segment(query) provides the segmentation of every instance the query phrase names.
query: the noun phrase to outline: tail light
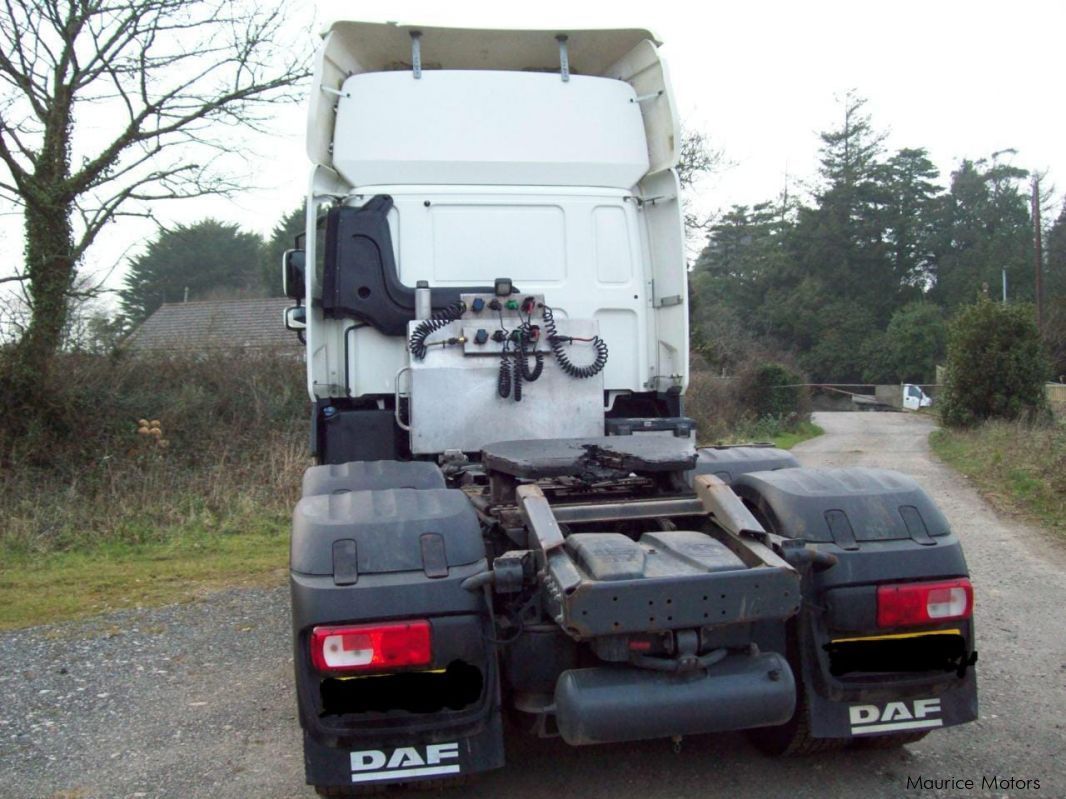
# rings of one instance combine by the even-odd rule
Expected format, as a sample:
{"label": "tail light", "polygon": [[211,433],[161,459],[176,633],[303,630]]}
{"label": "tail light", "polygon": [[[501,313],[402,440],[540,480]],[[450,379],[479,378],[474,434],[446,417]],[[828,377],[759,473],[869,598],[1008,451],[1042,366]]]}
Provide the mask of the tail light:
{"label": "tail light", "polygon": [[969,579],[960,578],[955,580],[878,586],[877,594],[877,616],[878,626],[886,628],[920,625],[969,618],[973,610],[973,590]]}
{"label": "tail light", "polygon": [[429,665],[432,661],[430,624],[424,620],[348,626],[322,626],[313,628],[310,641],[312,663],[317,670],[325,672],[383,671]]}

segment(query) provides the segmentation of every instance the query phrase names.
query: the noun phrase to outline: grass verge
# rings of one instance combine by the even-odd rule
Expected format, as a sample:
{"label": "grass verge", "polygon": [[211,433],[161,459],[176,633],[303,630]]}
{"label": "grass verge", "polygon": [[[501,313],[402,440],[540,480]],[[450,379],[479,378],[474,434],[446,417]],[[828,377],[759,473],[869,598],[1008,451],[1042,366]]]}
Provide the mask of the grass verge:
{"label": "grass verge", "polygon": [[824,429],[817,425],[811,422],[801,422],[793,431],[784,431],[772,437],[773,442],[776,447],[787,450],[802,442],[824,434]]}
{"label": "grass verge", "polygon": [[787,450],[802,442],[823,434],[824,430],[814,423],[806,421],[785,425],[770,417],[755,423],[743,424],[728,434],[716,437],[711,440],[701,440],[701,446],[717,446],[734,444],[771,442],[776,447]]}
{"label": "grass verge", "polygon": [[1047,426],[1033,426],[1020,423],[988,422],[974,429],[960,430],[945,428],[934,431],[930,437],[931,447],[938,457],[974,482],[991,503],[997,508],[1029,516],[1060,536],[1066,536],[1066,424],[1061,421]]}
{"label": "grass verge", "polygon": [[212,590],[239,585],[269,585],[282,583],[288,552],[288,519],[262,519],[250,532],[210,533],[195,529],[174,529],[154,541],[138,544],[107,540],[92,548],[71,551],[35,552],[8,549],[0,553],[0,630],[75,619],[124,608],[165,604],[192,600]]}

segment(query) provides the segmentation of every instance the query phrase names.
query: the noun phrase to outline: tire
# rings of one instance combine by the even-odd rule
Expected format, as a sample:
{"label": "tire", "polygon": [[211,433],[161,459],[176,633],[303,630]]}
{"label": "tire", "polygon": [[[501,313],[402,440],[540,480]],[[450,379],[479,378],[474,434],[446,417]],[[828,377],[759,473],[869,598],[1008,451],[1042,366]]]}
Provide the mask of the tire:
{"label": "tire", "polygon": [[766,727],[749,730],[747,736],[750,742],[764,754],[776,757],[799,757],[840,750],[846,746],[850,739],[824,738],[814,738],[810,732],[808,706],[801,678],[797,675],[797,699],[795,711],[792,718],[784,724],[776,727]]}
{"label": "tire", "polygon": [[786,656],[794,675],[796,687],[796,704],[792,718],[781,726],[756,728],[747,731],[748,740],[764,754],[776,757],[800,757],[843,749],[851,740],[846,738],[815,738],[810,733],[809,706],[806,696],[806,689],[803,681],[796,620],[791,620],[787,632]]}
{"label": "tire", "polygon": [[917,742],[923,739],[929,734],[929,730],[859,738],[853,739],[853,744],[856,749],[873,750],[886,750],[897,749],[903,746]]}

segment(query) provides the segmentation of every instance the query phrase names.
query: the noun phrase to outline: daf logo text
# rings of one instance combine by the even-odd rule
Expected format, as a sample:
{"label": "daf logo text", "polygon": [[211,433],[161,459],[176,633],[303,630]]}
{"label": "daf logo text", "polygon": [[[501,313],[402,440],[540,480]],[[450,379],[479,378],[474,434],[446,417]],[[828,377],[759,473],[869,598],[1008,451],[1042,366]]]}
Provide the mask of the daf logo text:
{"label": "daf logo text", "polygon": [[866,704],[849,706],[849,714],[852,734],[857,735],[881,733],[908,730],[930,729],[943,726],[943,721],[939,716],[941,708],[940,698],[923,698],[912,702],[900,701],[890,702],[884,705]]}
{"label": "daf logo text", "polygon": [[352,782],[368,782],[381,780],[446,775],[460,773],[461,767],[456,761],[459,757],[459,746],[457,742],[437,744],[430,744],[423,747],[398,747],[392,750],[390,754],[382,750],[364,750],[351,752]]}

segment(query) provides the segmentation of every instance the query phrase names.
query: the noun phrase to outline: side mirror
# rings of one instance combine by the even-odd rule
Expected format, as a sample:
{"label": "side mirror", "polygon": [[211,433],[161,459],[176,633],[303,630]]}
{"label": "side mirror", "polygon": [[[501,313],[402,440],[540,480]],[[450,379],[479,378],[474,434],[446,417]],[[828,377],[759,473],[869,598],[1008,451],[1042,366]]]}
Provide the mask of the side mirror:
{"label": "side mirror", "polygon": [[305,251],[301,249],[288,249],[283,256],[283,288],[285,296],[297,301],[305,299]]}
{"label": "side mirror", "polygon": [[306,306],[287,307],[284,312],[284,324],[286,329],[293,331],[301,331],[306,329]]}

